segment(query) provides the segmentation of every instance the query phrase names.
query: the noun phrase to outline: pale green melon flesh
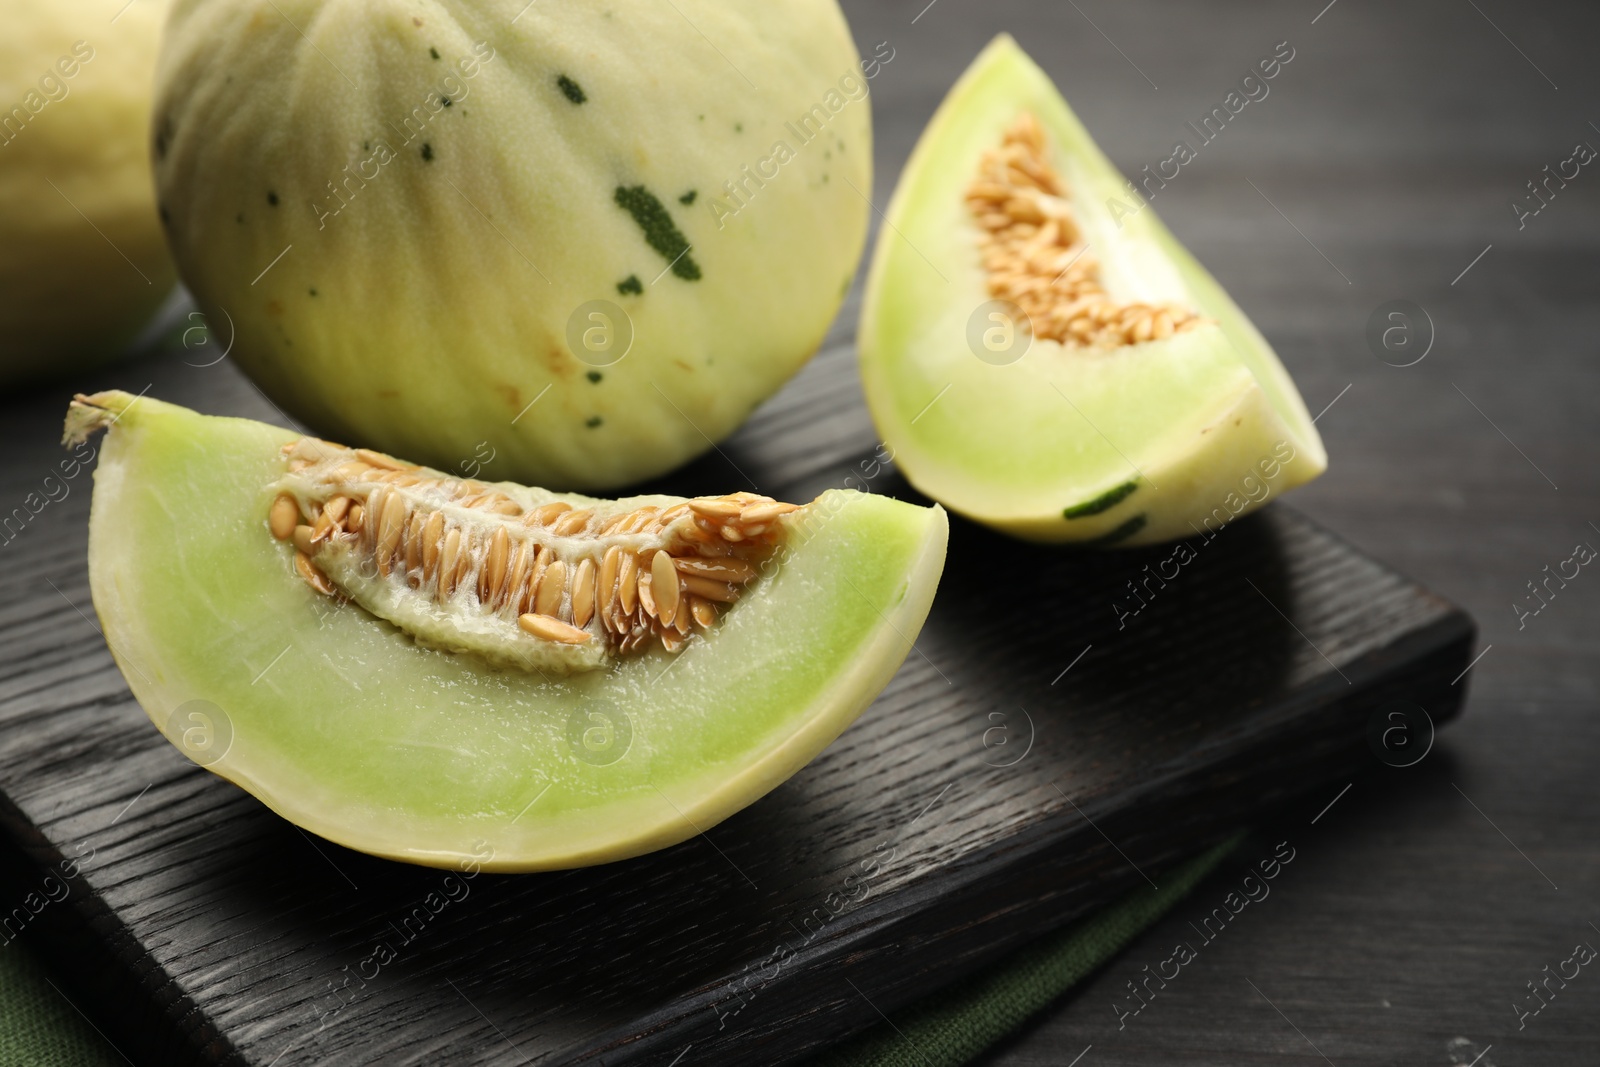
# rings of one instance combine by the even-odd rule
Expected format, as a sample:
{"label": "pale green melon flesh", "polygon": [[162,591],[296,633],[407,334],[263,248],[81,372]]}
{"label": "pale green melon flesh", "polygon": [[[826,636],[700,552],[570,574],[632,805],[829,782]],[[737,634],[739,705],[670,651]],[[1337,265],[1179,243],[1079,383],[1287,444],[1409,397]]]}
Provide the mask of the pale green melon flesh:
{"label": "pale green melon flesh", "polygon": [[[1303,402],[1269,345],[1210,275],[1178,244],[1147,205],[1118,224],[1107,203],[1138,204],[1045,74],[1005,35],[983,52],[949,94],[921,138],[890,205],[871,269],[860,329],[861,372],[873,417],[908,478],[926,493],[967,516],[1033,540],[1150,543],[1216,526],[1326,469],[1326,455]],[[976,242],[978,230],[963,197],[984,150],[999,146],[1002,131],[1026,109],[1039,119],[1108,293],[1119,301],[1178,301],[1214,322],[1167,339],[1108,350],[1073,348],[1035,338],[1020,361],[998,366],[979,360],[967,343],[968,319],[989,298]],[[1113,506],[1097,511],[1083,506],[1131,482],[1137,486]],[[1094,512],[1068,519],[1071,508]]]}
{"label": "pale green melon flesh", "polygon": [[[89,540],[93,595],[109,644],[141,705],[176,744],[173,710],[193,699],[214,703],[232,724],[232,747],[211,767],[301,826],[349,848],[438,867],[475,861],[492,870],[535,870],[594,864],[646,852],[691,837],[760,797],[809,761],[865,708],[902,662],[926,617],[943,563],[947,526],[944,513],[854,492],[828,491],[813,504],[771,576],[759,579],[710,631],[674,657],[660,651],[624,658],[615,670],[548,676],[490,669],[471,657],[429,650],[357,607],[323,598],[293,573],[290,548],[273,540],[266,526],[271,484],[281,473],[288,432],[250,421],[208,417],[145,398],[128,405],[108,433],[96,478]],[[588,709],[624,713],[631,724],[632,741],[622,758],[603,766],[579,759],[568,721]]]}

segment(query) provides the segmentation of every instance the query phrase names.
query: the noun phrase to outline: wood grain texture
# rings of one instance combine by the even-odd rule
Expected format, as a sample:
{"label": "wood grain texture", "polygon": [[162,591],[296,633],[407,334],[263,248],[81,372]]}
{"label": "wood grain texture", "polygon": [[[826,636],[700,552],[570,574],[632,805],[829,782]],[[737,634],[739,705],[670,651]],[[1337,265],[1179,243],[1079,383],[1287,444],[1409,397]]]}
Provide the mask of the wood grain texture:
{"label": "wood grain texture", "polygon": [[[1291,41],[1297,57],[1153,203],[1164,220],[1238,300],[1282,355],[1314,412],[1337,400],[1318,423],[1333,459],[1327,475],[1293,495],[1291,506],[1470,610],[1482,628],[1468,711],[1416,768],[1375,768],[1312,826],[1344,781],[1289,809],[1239,861],[1253,862],[1287,837],[1301,854],[1273,891],[1122,1031],[1112,1005],[1239,881],[1240,869],[1221,871],[1113,964],[983,1063],[983,1067],[1065,1067],[1092,1045],[1076,1067],[1315,1065],[1322,1067],[1592,1065],[1600,1048],[1600,984],[1585,973],[1522,1028],[1512,1003],[1531,1003],[1526,983],[1567,957],[1580,939],[1600,948],[1600,845],[1600,584],[1584,576],[1522,627],[1511,607],[1580,540],[1600,547],[1600,369],[1595,278],[1600,259],[1600,182],[1584,171],[1521,229],[1508,203],[1582,139],[1598,147],[1600,9],[1564,0],[1262,3],[1150,0],[936,4],[912,24],[927,1],[845,3],[860,42],[893,41],[897,57],[873,84],[879,149],[878,205],[953,71],[998,30],[1009,30],[1039,59],[1124,174],[1154,163],[1278,41]],[[1401,369],[1377,361],[1362,338],[1369,315],[1386,300],[1418,301],[1431,315],[1436,343],[1421,364]]]}
{"label": "wood grain texture", "polygon": [[[1147,874],[1231,824],[1281,815],[1241,864],[1287,838],[1300,849],[1285,877],[1122,1030],[1111,1006],[1239,881],[1240,867],[1221,872],[1103,973],[990,1058],[1007,1067],[1115,1064],[1469,1064],[1586,1064],[1600,1042],[1600,983],[1577,980],[1521,1031],[1510,1004],[1595,923],[1600,596],[1579,583],[1521,630],[1507,605],[1598,522],[1594,271],[1600,222],[1595,183],[1575,182],[1521,231],[1505,202],[1584,132],[1599,76],[1588,54],[1598,16],[1580,5],[1325,5],[938,3],[846,4],[863,49],[887,39],[897,56],[873,82],[880,208],[919,129],[958,70],[994,31],[1010,29],[1036,53],[1125,172],[1153,162],[1277,40],[1292,40],[1298,57],[1155,205],[1274,341],[1302,387],[1334,455],[1330,474],[1297,494],[1293,506],[1474,611],[1485,625],[1471,713],[1414,769],[1378,768],[1356,739],[1379,693],[1366,687],[1410,659],[1423,664],[1407,691],[1441,717],[1452,707],[1461,619],[1282,509],[1228,531],[1122,638],[1115,635],[1104,560],[1044,570],[1030,610],[978,596],[978,558],[1030,563],[1037,554],[958,524],[938,609],[920,649],[882,700],[816,764],[755,808],[662,856],[524,885],[484,876],[318,1033],[335,982],[431,889],[435,875],[371,861],[303,836],[168,749],[132,703],[96,636],[82,574],[85,480],[0,550],[0,815],[19,851],[3,861],[8,907],[37,885],[38,865],[94,850],[71,897],[31,920],[80,998],[131,1052],[138,1032],[203,1062],[574,1062],[703,1063],[773,1063],[843,1034],[1140,878],[1060,797],[1057,785]],[[849,306],[819,359],[724,450],[673,480],[694,492],[758,482],[799,495],[837,483],[876,443],[850,365]],[[280,422],[238,377],[176,351],[96,381]],[[12,505],[41,484],[68,389],[8,402],[1,490]],[[1376,362],[1361,337],[1372,308],[1397,296],[1421,301],[1434,317],[1439,343],[1424,363],[1402,370]],[[896,850],[865,898],[808,940],[797,925],[883,844]],[[1263,606],[1251,615],[1248,575],[1357,683],[1347,688]],[[1017,767],[984,733],[1032,713],[1037,746]],[[1218,643],[1227,627],[1244,628],[1261,653],[1248,661]],[[797,954],[747,987],[751,967],[782,946]],[[1091,641],[1096,646],[1053,687],[1048,683]],[[109,945],[114,965],[81,963]]]}
{"label": "wood grain texture", "polygon": [[[1372,758],[1361,738],[1375,707],[1397,693],[1426,703],[1441,720],[1454,713],[1472,634],[1467,617],[1280,507],[1222,531],[1132,618],[1112,610],[1129,580],[1173,550],[1087,556],[1025,546],[958,522],[936,608],[905,666],[864,718],[797,778],[705,835],[650,857],[568,874],[472,878],[465,898],[438,909],[423,906],[446,875],[369,858],[309,837],[166,745],[130,698],[95,628],[83,567],[87,473],[7,545],[0,743],[6,826],[33,863],[11,892],[78,858],[75,893],[33,920],[57,932],[78,984],[125,1044],[160,1062],[251,1063],[665,1063],[692,1044],[696,1063],[782,1062],[798,1057],[1072,917],[1312,785]],[[836,343],[740,436],[671,484],[678,489],[750,477],[760,489],[798,498],[864,473],[857,455],[806,429],[807,412],[852,412],[858,438],[868,436],[847,345]],[[226,366],[196,370],[169,356],[119,372],[127,385],[214,412],[274,415]],[[13,461],[0,490],[19,498],[54,461],[59,398],[31,397],[6,419]],[[994,596],[998,567],[1029,577],[1012,601]],[[913,494],[887,469],[868,481],[874,491]],[[140,1027],[107,1006],[136,1009]]]}

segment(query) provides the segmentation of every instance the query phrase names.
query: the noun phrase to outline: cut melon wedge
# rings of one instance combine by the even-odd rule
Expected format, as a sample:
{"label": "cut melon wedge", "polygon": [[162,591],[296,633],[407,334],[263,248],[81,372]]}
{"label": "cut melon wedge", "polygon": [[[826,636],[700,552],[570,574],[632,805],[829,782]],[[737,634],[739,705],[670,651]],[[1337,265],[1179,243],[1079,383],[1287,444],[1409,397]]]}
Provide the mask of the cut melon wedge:
{"label": "cut melon wedge", "polygon": [[[95,479],[88,555],[93,596],[109,645],[135,696],[170,741],[295,824],[347,847],[412,863],[520,872],[614,861],[674,844],[710,827],[768,792],[817,755],[869,704],[901,664],[926,617],[941,572],[948,530],[944,512],[837,489],[767,524],[774,548],[737,599],[671,654],[654,640],[639,648],[610,648],[598,662],[536,661],[525,667],[497,667],[469,649],[487,639],[466,626],[465,651],[449,651],[437,631],[422,641],[350,600],[317,592],[297,569],[294,543],[275,539],[269,517],[283,489],[298,435],[253,421],[204,416],[149,398],[106,392],[78,399],[68,417],[68,439],[108,429]],[[677,498],[645,497],[613,503],[502,486],[487,486],[485,500],[563,501],[599,514],[682,504]],[[449,479],[440,473],[396,463],[420,478]],[[607,636],[591,621],[589,641]]]}
{"label": "cut melon wedge", "polygon": [[[990,43],[951,91],[920,138],[893,197],[871,266],[859,331],[861,373],[872,416],[906,477],[921,490],[962,515],[1028,539],[1132,546],[1207,532],[1325,470],[1327,455],[1296,388],[1267,342],[1211,276],[1185,251],[1107,160],[1048,78],[1007,35]],[[1045,211],[1064,217],[1059,248],[1036,250],[1034,270],[1062,290],[1080,276],[1097,286],[1109,308],[1175,308],[1172,319],[1194,318],[1165,337],[1111,345],[1052,338],[1051,321],[998,308],[983,213],[1000,209],[972,199],[980,173],[1017,123],[1031,121],[1042,134],[1040,156],[1059,181],[1060,196],[1036,198]]]}

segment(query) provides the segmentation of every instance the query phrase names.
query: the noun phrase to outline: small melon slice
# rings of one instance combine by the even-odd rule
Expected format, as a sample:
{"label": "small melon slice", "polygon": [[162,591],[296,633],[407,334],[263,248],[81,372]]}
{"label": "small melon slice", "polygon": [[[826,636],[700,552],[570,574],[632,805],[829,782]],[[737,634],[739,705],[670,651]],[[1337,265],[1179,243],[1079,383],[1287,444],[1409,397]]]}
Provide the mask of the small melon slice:
{"label": "small melon slice", "polygon": [[924,622],[942,569],[948,527],[943,511],[835,489],[798,508],[748,494],[690,500],[657,496],[608,501],[470,481],[245,420],[208,417],[163,402],[112,391],[78,399],[67,416],[69,441],[107,428],[93,495],[88,561],[93,595],[109,646],[137,698],[170,741],[301,827],[352,848],[413,863],[518,871],[572,867],[615,860],[674,844],[710,827],[782,783],[834,739],[888,683]]}
{"label": "small melon slice", "polygon": [[909,481],[957,513],[1033,540],[1133,545],[1172,539],[1214,528],[1326,469],[1326,454],[1303,401],[1270,346],[1213,278],[1187,253],[1111,165],[1045,74],[1004,34],[987,47],[953,88],[917,144],[891,202],[871,266],[859,333],[862,377],[873,418]]}

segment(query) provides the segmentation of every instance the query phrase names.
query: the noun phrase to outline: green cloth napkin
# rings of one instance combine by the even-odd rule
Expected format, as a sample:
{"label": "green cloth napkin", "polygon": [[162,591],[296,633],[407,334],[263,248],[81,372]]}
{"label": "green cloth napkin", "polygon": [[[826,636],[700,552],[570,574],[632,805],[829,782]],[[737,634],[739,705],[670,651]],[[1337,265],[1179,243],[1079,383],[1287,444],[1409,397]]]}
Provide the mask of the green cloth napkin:
{"label": "green cloth napkin", "polygon": [[1160,888],[1145,887],[954,985],[894,1014],[889,1022],[881,1023],[810,1060],[805,1067],[955,1067],[970,1062],[1114,956],[1188,894],[1243,838],[1242,833],[1162,875]]}
{"label": "green cloth napkin", "polygon": [[127,1067],[127,1061],[103,1038],[68,999],[53,986],[29,951],[18,942],[0,944],[0,1063],[8,1067]]}
{"label": "green cloth napkin", "polygon": [[[1141,888],[1116,903],[1016,953],[950,989],[896,1012],[892,1025],[880,1024],[814,1059],[807,1067],[957,1067],[970,1061],[1111,958],[1193,889],[1236,845],[1237,837],[1164,874],[1160,888]],[[21,944],[0,945],[0,1065],[7,1067],[123,1067],[127,1062],[49,980]]]}

